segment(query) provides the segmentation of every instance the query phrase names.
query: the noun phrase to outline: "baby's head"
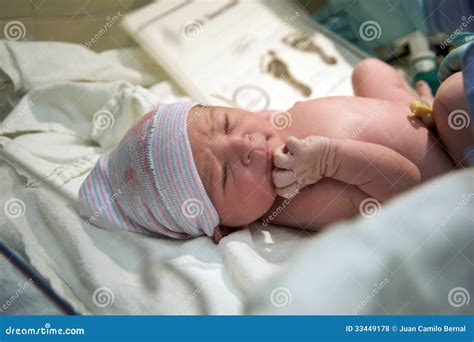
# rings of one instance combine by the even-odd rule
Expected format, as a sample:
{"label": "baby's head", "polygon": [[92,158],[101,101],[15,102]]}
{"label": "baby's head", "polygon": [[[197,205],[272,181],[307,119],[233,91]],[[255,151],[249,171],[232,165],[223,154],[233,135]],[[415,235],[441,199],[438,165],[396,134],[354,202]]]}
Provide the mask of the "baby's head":
{"label": "baby's head", "polygon": [[231,108],[199,106],[195,103],[178,103],[169,105],[160,105],[156,111],[146,115],[128,131],[117,147],[101,156],[95,167],[82,185],[79,194],[82,201],[88,209],[89,223],[94,222],[97,216],[123,228],[143,233],[164,235],[175,238],[183,238],[202,235],[215,236],[219,226],[242,226],[259,218],[270,208],[276,196],[271,180],[272,162],[271,158],[272,152],[282,142],[267,120],[257,114]]}
{"label": "baby's head", "polygon": [[233,227],[245,225],[261,217],[272,205],[276,196],[271,176],[272,168],[272,151],[282,143],[279,137],[268,121],[258,114],[234,108],[195,106],[188,115],[188,133],[194,160],[205,189],[218,213],[222,225]]}

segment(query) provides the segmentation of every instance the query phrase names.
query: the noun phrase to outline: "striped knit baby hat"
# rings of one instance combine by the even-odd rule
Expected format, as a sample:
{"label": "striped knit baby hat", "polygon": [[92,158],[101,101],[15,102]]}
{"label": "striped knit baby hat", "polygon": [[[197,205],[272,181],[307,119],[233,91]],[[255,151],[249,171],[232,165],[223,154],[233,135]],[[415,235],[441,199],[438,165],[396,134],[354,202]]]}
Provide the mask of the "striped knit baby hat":
{"label": "striped knit baby hat", "polygon": [[101,156],[97,163],[80,188],[78,196],[88,210],[87,223],[92,225],[100,216],[100,222],[108,221],[124,229],[146,234],[157,234],[179,239],[205,235],[212,236],[219,223],[218,215],[205,190],[194,162],[187,130],[187,113],[198,103],[188,102],[171,104],[161,104],[155,112],[149,113],[140,119],[126,134],[117,147]]}

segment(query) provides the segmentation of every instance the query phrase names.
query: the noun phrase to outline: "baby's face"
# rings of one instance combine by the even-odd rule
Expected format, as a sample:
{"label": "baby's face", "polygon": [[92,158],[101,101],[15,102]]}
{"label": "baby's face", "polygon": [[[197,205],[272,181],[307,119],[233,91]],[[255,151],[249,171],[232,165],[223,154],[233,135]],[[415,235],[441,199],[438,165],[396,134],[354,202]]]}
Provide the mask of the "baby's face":
{"label": "baby's face", "polygon": [[272,151],[283,143],[268,121],[258,114],[234,108],[220,107],[197,107],[193,108],[188,115],[188,132],[195,163],[204,186],[219,215],[222,224],[233,227],[247,224],[261,217],[272,205],[276,197],[271,175],[273,166],[272,159]]}

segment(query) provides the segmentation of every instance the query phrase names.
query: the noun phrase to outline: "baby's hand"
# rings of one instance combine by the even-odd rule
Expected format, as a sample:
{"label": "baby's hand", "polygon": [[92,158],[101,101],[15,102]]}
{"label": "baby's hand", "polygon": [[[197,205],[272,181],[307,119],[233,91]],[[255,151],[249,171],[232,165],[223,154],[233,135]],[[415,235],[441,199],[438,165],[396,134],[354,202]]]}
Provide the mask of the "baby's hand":
{"label": "baby's hand", "polygon": [[276,167],[272,173],[273,181],[278,195],[285,198],[289,198],[305,186],[315,183],[323,177],[327,171],[327,167],[334,161],[335,150],[332,148],[331,139],[327,137],[317,136],[309,136],[303,139],[298,139],[292,136],[288,138],[285,145],[276,149],[273,154],[273,162]]}

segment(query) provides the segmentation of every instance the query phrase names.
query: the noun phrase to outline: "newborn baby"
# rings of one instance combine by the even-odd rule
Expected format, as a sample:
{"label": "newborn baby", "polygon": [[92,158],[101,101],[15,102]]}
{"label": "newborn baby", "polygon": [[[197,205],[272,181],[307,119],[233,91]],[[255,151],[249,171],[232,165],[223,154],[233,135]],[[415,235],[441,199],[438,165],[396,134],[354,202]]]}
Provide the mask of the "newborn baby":
{"label": "newborn baby", "polygon": [[[269,111],[254,113],[234,108],[202,106],[190,103],[159,106],[157,111],[146,115],[131,129],[116,148],[102,156],[80,189],[80,198],[92,212],[102,208],[101,214],[119,227],[143,233],[182,238],[203,235],[213,236],[216,242],[229,233],[259,219],[273,218],[270,223],[304,229],[316,230],[336,220],[351,217],[358,213],[360,203],[367,198],[373,198],[383,203],[396,194],[412,187],[424,180],[449,171],[462,164],[463,140],[454,135],[455,131],[447,129],[447,113],[454,109],[462,109],[462,99],[452,95],[463,86],[458,79],[441,87],[434,102],[433,116],[443,139],[443,146],[435,132],[429,130],[409,110],[408,101],[421,98],[432,103],[430,88],[424,83],[418,84],[416,94],[390,66],[369,58],[358,65],[353,73],[353,86],[357,97],[329,97],[297,103],[286,112]],[[278,215],[273,215],[286,198],[290,197]],[[290,124],[283,127],[278,126],[279,116]],[[119,190],[121,194],[111,201],[111,196]]]}

